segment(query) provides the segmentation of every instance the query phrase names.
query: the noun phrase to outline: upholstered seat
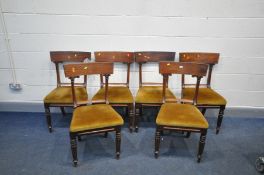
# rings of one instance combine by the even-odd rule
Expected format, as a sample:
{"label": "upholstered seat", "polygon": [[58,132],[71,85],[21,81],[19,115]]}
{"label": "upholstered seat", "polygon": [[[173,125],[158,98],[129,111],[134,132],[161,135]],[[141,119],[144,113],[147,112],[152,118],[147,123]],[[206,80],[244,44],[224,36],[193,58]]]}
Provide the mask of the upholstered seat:
{"label": "upholstered seat", "polygon": [[98,105],[83,106],[76,108],[74,111],[70,127],[70,132],[75,132],[89,130],[101,128],[116,126],[123,125],[124,122],[122,118],[110,105],[102,104],[96,104]]}
{"label": "upholstered seat", "polygon": [[159,125],[169,126],[182,127],[202,128],[208,128],[208,123],[201,113],[195,106],[187,104],[168,103],[164,103],[161,107],[160,111],[155,122]]}
{"label": "upholstered seat", "polygon": [[[199,105],[226,105],[227,102],[226,101],[222,96],[210,88],[199,88],[197,103]],[[194,96],[195,90],[195,88],[184,88],[182,94],[184,99],[192,100]]]}
{"label": "upholstered seat", "polygon": [[[108,97],[109,103],[119,103],[117,104],[125,103],[125,104],[129,103],[133,103],[134,101],[133,96],[128,87],[116,86],[112,86],[114,87],[108,87]],[[92,99],[92,101],[93,103],[100,102],[104,101],[105,97],[105,88],[101,88],[95,95]]]}
{"label": "upholstered seat", "polygon": [[[44,99],[44,103],[58,103],[69,104],[73,104],[72,94],[72,90],[70,86],[66,86],[68,87],[58,87],[51,91]],[[77,103],[87,103],[88,101],[88,96],[85,88],[83,87],[75,87],[75,91],[76,95]]]}
{"label": "upholstered seat", "polygon": [[[162,103],[162,86],[142,86],[144,87],[140,87],[137,93],[135,101],[137,103],[150,103],[148,104]],[[176,102],[176,96],[168,89],[166,89],[166,102]]]}

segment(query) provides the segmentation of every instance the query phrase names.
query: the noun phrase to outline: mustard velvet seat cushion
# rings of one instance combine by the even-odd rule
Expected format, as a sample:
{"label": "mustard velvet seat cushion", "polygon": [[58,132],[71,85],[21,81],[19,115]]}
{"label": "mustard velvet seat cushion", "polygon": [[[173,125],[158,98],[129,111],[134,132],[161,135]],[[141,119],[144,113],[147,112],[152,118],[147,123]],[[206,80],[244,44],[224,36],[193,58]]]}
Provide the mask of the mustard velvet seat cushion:
{"label": "mustard velvet seat cushion", "polygon": [[[135,101],[137,103],[162,103],[162,93],[163,87],[161,86],[142,86],[144,87],[140,87],[137,93]],[[176,102],[176,96],[168,89],[166,89],[166,102]]]}
{"label": "mustard velvet seat cushion", "polygon": [[[51,91],[44,99],[44,103],[50,103],[54,104],[58,103],[71,104],[73,103],[72,92],[72,90],[70,86],[66,87],[58,87]],[[87,103],[88,101],[88,97],[86,89],[83,87],[75,87],[75,91],[77,103]]]}
{"label": "mustard velvet seat cushion", "polygon": [[70,131],[73,132],[83,131],[87,130],[98,129],[108,127],[123,125],[124,122],[122,118],[110,105],[102,104],[96,104],[98,105],[82,106],[78,107],[74,110],[72,119],[70,127]]}
{"label": "mustard velvet seat cushion", "polygon": [[166,103],[162,105],[157,117],[156,121],[157,125],[162,125],[178,127],[185,127],[198,128],[205,129],[209,126],[207,121],[200,111],[194,105],[186,104],[168,103]]}
{"label": "mustard velvet seat cushion", "polygon": [[[210,88],[199,88],[197,103],[199,105],[226,105],[227,102],[226,101],[224,97],[223,97],[219,94]],[[195,88],[184,88],[182,92],[183,96],[184,99],[193,100],[193,97],[195,92]]]}
{"label": "mustard velvet seat cushion", "polygon": [[[108,99],[109,103],[133,103],[134,101],[133,96],[131,92],[128,87],[113,86],[111,87],[112,86],[108,87]],[[92,103],[101,102],[105,100],[105,88],[101,88],[94,96],[92,99]]]}

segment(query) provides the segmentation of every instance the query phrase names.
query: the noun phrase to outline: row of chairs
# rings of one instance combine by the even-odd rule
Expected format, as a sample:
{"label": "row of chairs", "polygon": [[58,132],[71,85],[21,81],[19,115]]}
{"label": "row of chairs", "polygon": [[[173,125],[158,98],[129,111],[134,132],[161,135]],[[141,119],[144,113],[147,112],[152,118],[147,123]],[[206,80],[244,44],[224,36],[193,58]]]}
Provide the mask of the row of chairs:
{"label": "row of chairs", "polygon": [[[136,133],[138,130],[138,122],[144,106],[162,106],[156,119],[157,127],[155,141],[155,156],[158,157],[160,138],[160,134],[165,130],[177,130],[187,132],[187,137],[189,137],[191,132],[200,132],[201,134],[198,155],[198,162],[200,161],[203,150],[208,124],[206,120],[203,116],[207,108],[221,108],[218,116],[216,133],[218,133],[220,128],[226,103],[225,99],[217,93],[211,89],[210,84],[213,65],[217,63],[220,55],[216,53],[180,53],[180,62],[174,62],[175,52],[95,52],[95,63],[70,64],[64,66],[65,72],[65,76],[70,78],[72,89],[68,84],[60,82],[59,63],[66,62],[83,62],[86,58],[91,59],[91,52],[50,52],[51,60],[56,64],[57,80],[57,88],[44,98],[44,103],[49,131],[52,131],[50,111],[49,107],[59,106],[65,115],[64,106],[73,106],[75,108],[70,128],[71,143],[74,165],[77,165],[77,148],[76,139],[85,134],[104,132],[106,137],[108,132],[112,131],[116,131],[116,155],[119,159],[121,135],[120,131],[123,124],[123,118],[110,106],[122,106],[126,108],[126,114],[129,119],[129,128],[131,133],[134,125]],[[146,82],[142,82],[142,65],[149,62],[159,62],[160,73],[163,75],[163,83]],[[113,62],[122,62],[127,64],[127,83],[108,83],[109,75],[113,73]],[[98,105],[85,106],[88,102],[88,96],[86,91],[87,81],[87,75],[92,74],[99,74],[101,83],[100,89],[92,99],[92,103]],[[135,60],[139,65],[139,88],[135,101],[129,89],[130,66]],[[182,74],[182,100],[177,99],[168,86],[169,76],[173,74]],[[184,76],[187,74],[197,77],[197,84],[186,84]],[[207,66],[209,67],[207,85],[200,85],[200,79],[207,74]],[[75,83],[74,78],[84,75],[84,83]],[[185,63],[186,62],[204,63],[203,64]],[[195,107],[201,108],[202,113]],[[174,103],[179,101],[183,104]],[[105,81],[102,79],[105,75]],[[183,103],[191,103],[191,105]]]}

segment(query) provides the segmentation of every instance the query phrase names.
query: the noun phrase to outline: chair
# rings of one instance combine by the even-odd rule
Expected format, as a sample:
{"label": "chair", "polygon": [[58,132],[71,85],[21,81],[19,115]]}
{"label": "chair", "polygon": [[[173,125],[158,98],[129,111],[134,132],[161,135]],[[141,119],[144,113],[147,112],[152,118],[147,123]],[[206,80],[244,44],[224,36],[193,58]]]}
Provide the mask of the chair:
{"label": "chair", "polygon": [[[116,158],[119,159],[120,155],[121,131],[121,127],[124,123],[122,117],[109,105],[108,96],[108,81],[109,75],[113,73],[113,63],[85,63],[81,64],[70,64],[64,66],[65,74],[66,77],[70,78],[71,82],[71,86],[73,97],[74,106],[74,110],[70,127],[70,136],[71,148],[73,159],[73,165],[77,166],[78,161],[77,154],[77,143],[76,138],[77,138],[83,135],[102,133],[112,132],[112,131],[116,132]],[[93,75],[98,74],[105,76],[105,83],[104,104],[88,105],[78,104],[76,93],[75,84],[74,79],[82,75]]]}
{"label": "chair", "polygon": [[[59,69],[59,65],[64,63],[71,62],[82,62],[86,59],[90,59],[91,58],[91,54],[90,52],[68,51],[51,51],[50,54],[51,61],[55,64],[56,69],[57,81],[57,87],[50,92],[44,99],[44,105],[49,132],[52,132],[51,116],[50,111],[50,107],[60,107],[62,114],[65,115],[64,107],[72,107],[73,105],[70,83],[65,83],[61,82],[61,78]],[[88,97],[86,90],[86,88],[87,76],[84,76],[84,82],[82,83],[77,83],[75,84],[76,94],[77,101],[81,103],[87,103]]]}
{"label": "chair", "polygon": [[[208,73],[207,82],[206,84],[202,85],[199,91],[197,102],[197,107],[201,108],[202,109],[202,113],[205,114],[207,108],[219,108],[219,112],[217,121],[216,134],[218,134],[219,133],[224,114],[225,107],[227,103],[227,102],[224,97],[223,97],[211,88],[211,78],[213,67],[214,65],[218,63],[219,57],[219,53],[204,53],[187,52],[183,53],[180,53],[180,61],[183,62],[192,62],[208,64],[209,65],[209,69]],[[192,84],[186,84],[185,81],[184,74],[182,77],[182,97],[185,99],[192,99],[194,95],[194,89]]]}
{"label": "chair", "polygon": [[[145,51],[143,52],[135,52],[135,60],[139,65],[139,89],[136,95],[135,102],[135,131],[138,132],[138,127],[139,119],[142,114],[143,107],[152,106],[156,107],[160,107],[162,104],[162,83],[152,82],[143,82],[142,79],[142,70],[143,64],[151,62],[155,62],[154,63],[162,61],[174,61],[175,57],[175,52],[161,52],[151,51],[147,52]],[[176,98],[174,94],[172,93],[170,89],[166,89],[167,100],[168,100],[176,102]]]}
{"label": "chair", "polygon": [[[204,148],[207,130],[208,128],[208,123],[201,112],[196,107],[197,95],[199,90],[199,86],[201,78],[206,75],[207,68],[206,64],[187,63],[171,62],[159,62],[159,71],[163,76],[163,90],[162,94],[164,103],[161,107],[156,120],[157,127],[156,125],[155,144],[155,150],[154,154],[157,159],[159,154],[160,140],[160,135],[164,130],[175,131],[187,132],[187,137],[189,137],[191,132],[201,133],[200,138],[197,159],[198,162],[200,162],[201,158]],[[172,74],[188,74],[193,76],[197,78],[195,89],[195,94],[192,100],[177,100],[183,103],[182,104],[176,103],[170,103],[166,101],[166,89],[168,78]],[[190,103],[192,104],[185,104]]]}
{"label": "chair", "polygon": [[[134,61],[134,53],[132,52],[117,52],[101,51],[97,51],[99,52],[95,52],[95,61],[98,62],[107,62],[118,63],[122,63],[126,64],[127,68],[127,74],[126,72],[127,81],[124,83],[121,82],[117,83],[109,83],[108,94],[109,103],[113,106],[124,107],[125,107],[126,111],[126,116],[128,117],[129,121],[129,128],[130,132],[132,132],[134,111],[134,99],[132,94],[129,88],[130,72],[130,66]],[[103,80],[102,74],[100,77],[101,87],[97,93],[96,93],[92,99],[92,103],[95,104],[100,103],[104,101],[105,87],[105,83]]]}

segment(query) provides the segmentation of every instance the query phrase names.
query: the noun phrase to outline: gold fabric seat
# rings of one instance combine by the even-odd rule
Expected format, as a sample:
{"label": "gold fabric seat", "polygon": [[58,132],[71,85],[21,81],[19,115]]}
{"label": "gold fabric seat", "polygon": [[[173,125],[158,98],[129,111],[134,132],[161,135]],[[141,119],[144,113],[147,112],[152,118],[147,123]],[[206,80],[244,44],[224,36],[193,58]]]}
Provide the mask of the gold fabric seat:
{"label": "gold fabric seat", "polygon": [[[163,103],[162,92],[162,86],[142,86],[144,87],[140,87],[137,93],[135,101],[137,103],[148,103],[150,104]],[[176,102],[176,96],[172,93],[170,89],[166,89],[166,102]]]}
{"label": "gold fabric seat", "polygon": [[86,106],[82,106],[75,109],[73,115],[70,127],[70,132],[75,132],[89,130],[101,128],[117,126],[123,125],[124,122],[122,118],[110,105],[102,104],[98,104],[96,105]]}
{"label": "gold fabric seat", "polygon": [[[197,103],[199,105],[226,105],[227,102],[226,101],[222,96],[210,88],[199,88]],[[194,96],[195,90],[195,88],[184,88],[182,94],[183,92],[183,98],[185,99],[192,100]]]}
{"label": "gold fabric seat", "polygon": [[207,129],[209,125],[208,124],[208,123],[202,114],[195,106],[187,104],[167,103],[166,103],[162,105],[159,113],[156,120],[157,125],[180,127],[200,128]]}
{"label": "gold fabric seat", "polygon": [[[125,103],[125,104],[129,103],[133,103],[134,101],[133,96],[131,92],[128,87],[116,86],[109,86],[108,89],[108,97],[109,103],[115,103],[120,104]],[[100,102],[104,101],[105,97],[105,88],[101,88],[95,95],[92,99],[92,103]]]}
{"label": "gold fabric seat", "polygon": [[[58,87],[51,91],[44,99],[44,103],[52,103],[52,104],[56,103],[69,104],[73,104],[72,91],[71,87],[69,86],[63,87]],[[83,103],[87,103],[88,101],[88,97],[86,89],[83,87],[75,87],[75,92],[78,105],[79,104]]]}

